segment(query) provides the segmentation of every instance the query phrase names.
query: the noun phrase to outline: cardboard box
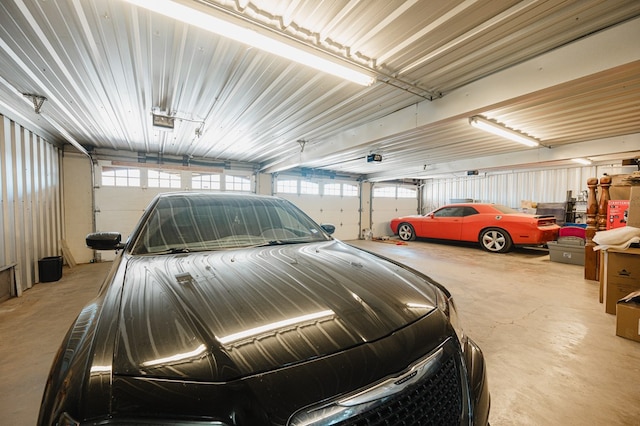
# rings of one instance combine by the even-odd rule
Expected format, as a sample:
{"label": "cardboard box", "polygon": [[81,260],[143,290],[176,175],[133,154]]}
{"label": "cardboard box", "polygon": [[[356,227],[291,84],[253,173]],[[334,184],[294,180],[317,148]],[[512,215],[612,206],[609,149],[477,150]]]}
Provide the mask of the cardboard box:
{"label": "cardboard box", "polygon": [[627,225],[628,211],[630,200],[609,200],[607,208],[607,220],[606,229],[608,230],[625,226]]}
{"label": "cardboard box", "polygon": [[640,250],[633,248],[625,250],[608,250],[607,279],[615,281],[630,282],[640,283]]}
{"label": "cardboard box", "polygon": [[616,335],[622,337],[640,342],[640,292],[634,292],[619,300],[617,304],[616,329]]}
{"label": "cardboard box", "polygon": [[616,314],[616,309],[617,301],[629,294],[640,289],[640,254],[637,250],[631,249],[626,251],[615,251],[609,250],[607,254],[606,277],[606,287],[604,292],[605,306],[605,312],[612,314]]}
{"label": "cardboard box", "polygon": [[630,192],[631,185],[627,180],[630,175],[628,174],[621,174],[619,175],[611,175],[611,185],[609,189],[610,199],[617,200],[628,200],[630,197]]}
{"label": "cardboard box", "polygon": [[630,189],[630,197],[629,202],[628,213],[627,226],[631,226],[633,227],[640,228],[640,186],[632,186]]}
{"label": "cardboard box", "polygon": [[637,284],[630,283],[608,282],[607,285],[605,299],[605,312],[611,314],[616,314],[617,306],[619,300],[625,297],[631,293],[635,292],[640,290],[640,283],[635,283]]}

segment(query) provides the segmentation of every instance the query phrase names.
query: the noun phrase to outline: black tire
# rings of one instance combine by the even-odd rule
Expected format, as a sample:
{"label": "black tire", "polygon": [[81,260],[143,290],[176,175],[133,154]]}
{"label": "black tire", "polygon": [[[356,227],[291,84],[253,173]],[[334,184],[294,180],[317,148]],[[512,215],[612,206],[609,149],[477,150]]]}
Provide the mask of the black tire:
{"label": "black tire", "polygon": [[411,241],[415,240],[416,236],[415,231],[412,225],[408,223],[401,223],[398,227],[398,235],[401,240],[406,241]]}
{"label": "black tire", "polygon": [[505,253],[511,250],[513,245],[511,237],[505,230],[498,228],[490,228],[483,230],[479,238],[479,242],[484,250],[495,253]]}

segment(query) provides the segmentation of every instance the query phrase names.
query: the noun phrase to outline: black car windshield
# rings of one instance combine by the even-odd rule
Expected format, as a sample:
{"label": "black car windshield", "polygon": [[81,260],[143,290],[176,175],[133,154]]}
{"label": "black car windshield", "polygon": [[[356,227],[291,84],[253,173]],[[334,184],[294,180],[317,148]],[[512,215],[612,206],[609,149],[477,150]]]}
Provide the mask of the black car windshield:
{"label": "black car windshield", "polygon": [[137,232],[133,234],[131,254],[154,254],[185,253],[197,251],[224,250],[255,246],[303,243],[332,239],[317,224],[291,203],[285,200],[273,197],[263,197],[247,195],[217,194],[173,194],[169,196],[159,197],[144,217]]}

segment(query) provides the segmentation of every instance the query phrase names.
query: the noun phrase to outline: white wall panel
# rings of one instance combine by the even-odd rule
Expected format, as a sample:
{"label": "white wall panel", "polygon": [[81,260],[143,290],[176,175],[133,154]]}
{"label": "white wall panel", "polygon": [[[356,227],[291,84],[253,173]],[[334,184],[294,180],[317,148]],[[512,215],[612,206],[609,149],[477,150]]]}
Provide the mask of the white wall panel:
{"label": "white wall panel", "polygon": [[88,263],[94,259],[94,251],[86,247],[85,236],[93,231],[93,197],[92,160],[85,155],[78,152],[65,151],[63,159],[63,195],[64,217],[65,240],[76,263]]}
{"label": "white wall panel", "polygon": [[12,289],[11,295],[20,295],[23,290],[29,288],[39,280],[38,271],[38,260],[44,257],[61,255],[60,242],[63,232],[62,220],[60,171],[61,155],[59,149],[32,132],[0,114],[0,243],[0,267],[16,263],[16,287]]}
{"label": "white wall panel", "polygon": [[567,198],[568,191],[571,191],[572,197],[576,198],[580,191],[587,190],[586,182],[589,177],[600,177],[606,173],[610,175],[631,173],[633,169],[613,165],[609,166],[598,166],[521,171],[441,179],[425,180],[424,195],[425,208],[429,210],[450,203],[452,199],[468,198],[480,202],[489,202],[502,204],[515,208],[520,208],[522,201],[547,202],[564,202]]}

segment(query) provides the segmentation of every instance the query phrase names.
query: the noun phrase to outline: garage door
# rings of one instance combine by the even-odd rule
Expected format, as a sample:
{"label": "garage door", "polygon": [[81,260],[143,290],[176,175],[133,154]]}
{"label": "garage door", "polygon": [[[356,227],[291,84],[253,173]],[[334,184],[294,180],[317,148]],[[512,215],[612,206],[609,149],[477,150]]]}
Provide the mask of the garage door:
{"label": "garage door", "polygon": [[358,239],[361,233],[360,224],[360,192],[359,183],[354,181],[339,181],[318,179],[311,181],[294,177],[279,177],[276,186],[276,195],[289,200],[304,211],[314,220],[319,223],[329,223],[336,226],[335,237],[342,240],[349,240]]}
{"label": "garage door", "polygon": [[321,224],[328,223],[334,225],[336,229],[334,236],[339,239],[344,240],[349,240],[358,239],[360,234],[359,213],[359,198],[347,198],[331,196],[316,196],[283,194],[277,194],[283,198],[288,199],[310,216],[315,221]]}
{"label": "garage door", "polygon": [[392,218],[400,216],[413,215],[418,214],[418,192],[415,186],[393,185],[386,185],[376,184],[372,191],[372,211],[371,215],[372,221],[372,231],[374,237],[391,236],[393,235],[389,226],[389,223]]}
{"label": "garage door", "polygon": [[[140,169],[134,168],[112,168],[106,166],[102,168],[96,168],[97,180],[98,184],[94,190],[95,204],[95,216],[96,232],[119,232],[122,236],[123,242],[127,239],[140,218],[144,210],[152,199],[161,191],[142,188],[140,184]],[[106,262],[115,259],[115,252],[107,251],[100,251],[95,255]],[[109,179],[112,174],[113,180]],[[104,168],[104,174],[101,173]]]}

